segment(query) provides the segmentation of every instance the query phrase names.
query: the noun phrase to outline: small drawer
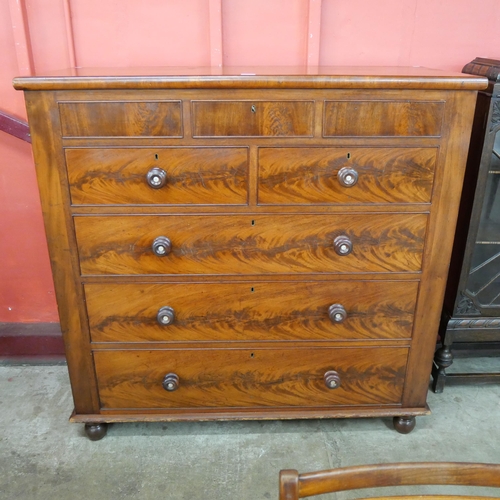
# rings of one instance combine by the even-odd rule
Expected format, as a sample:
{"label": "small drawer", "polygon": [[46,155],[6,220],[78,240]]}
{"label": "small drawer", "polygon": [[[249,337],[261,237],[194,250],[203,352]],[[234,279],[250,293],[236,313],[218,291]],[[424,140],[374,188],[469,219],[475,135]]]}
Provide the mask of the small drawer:
{"label": "small drawer", "polygon": [[437,148],[259,148],[258,204],[308,204],[361,203],[429,203],[431,199],[437,152]]}
{"label": "small drawer", "polygon": [[382,272],[416,272],[420,270],[427,220],[427,214],[362,214],[336,215],[321,214],[281,215],[269,214],[243,215],[189,215],[135,216],[74,216],[82,275],[157,274],[184,274],[188,275],[207,274],[223,275],[268,274]]}
{"label": "small drawer", "polygon": [[138,350],[111,350],[93,351],[100,400],[102,409],[144,409],[266,407],[315,407],[396,404],[401,402],[408,352],[407,348],[378,348],[283,348],[279,349],[251,348],[238,349]]}
{"label": "small drawer", "polygon": [[313,135],[314,101],[192,101],[193,125],[193,137],[248,137],[253,136],[268,137],[309,137]]}
{"label": "small drawer", "polygon": [[383,101],[364,100],[353,101],[325,101],[323,135],[327,137],[340,136],[440,136],[445,106],[444,102],[436,101]]}
{"label": "small drawer", "polygon": [[246,204],[248,189],[248,152],[246,148],[119,148],[73,148],[65,150],[70,186],[72,203],[78,205],[148,204]]}
{"label": "small drawer", "polygon": [[337,281],[333,282],[271,282],[171,284],[85,284],[85,294],[92,342],[147,342],[210,341],[323,340],[368,339],[402,339],[411,337],[418,283],[413,281]]}
{"label": "small drawer", "polygon": [[60,102],[59,107],[63,137],[182,137],[182,118],[180,101],[99,101],[91,102]]}

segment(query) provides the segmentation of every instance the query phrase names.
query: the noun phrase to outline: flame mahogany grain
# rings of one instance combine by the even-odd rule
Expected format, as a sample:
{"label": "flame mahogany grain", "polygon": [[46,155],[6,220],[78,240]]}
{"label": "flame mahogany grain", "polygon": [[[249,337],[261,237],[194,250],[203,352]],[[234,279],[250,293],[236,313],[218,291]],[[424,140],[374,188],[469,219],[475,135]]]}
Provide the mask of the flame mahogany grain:
{"label": "flame mahogany grain", "polygon": [[[426,397],[451,250],[477,90],[487,87],[486,78],[416,68],[318,68],[316,75],[290,68],[224,68],[221,75],[202,69],[159,69],[98,74],[78,67],[73,73],[17,78],[14,86],[25,91],[46,231],[75,406],[73,421],[84,422],[91,439],[103,438],[106,422],[268,418],[326,418],[390,416],[412,424],[415,416],[428,414]],[[148,184],[147,173],[154,169],[167,179],[158,189]],[[154,255],[153,241],[171,241],[169,254]],[[333,304],[346,318],[332,323],[328,313]],[[336,254],[334,241],[353,247],[347,255]],[[165,326],[157,323],[160,310],[170,318]],[[347,179],[338,172],[350,168]]]}
{"label": "flame mahogany grain", "polygon": [[[191,204],[247,204],[248,192],[248,148],[94,148],[90,149],[78,148],[70,148],[65,151],[72,199],[72,203],[78,205],[154,204],[162,205]],[[146,177],[149,170],[154,167],[160,168],[166,172],[166,185],[159,189],[153,189],[147,184]]]}
{"label": "flame mahogany grain", "polygon": [[[74,217],[82,275],[115,274],[222,274],[329,273],[420,271],[422,253],[428,217],[424,214],[357,214],[332,216],[321,214],[285,215],[217,215],[208,216],[154,216]],[[150,247],[155,238],[161,235],[168,237],[172,243],[172,250],[167,257],[159,259],[151,252]],[[353,250],[349,255],[342,256],[335,253],[334,242],[336,237],[344,234],[352,240]]]}
{"label": "flame mahogany grain", "polygon": [[[93,342],[173,342],[177,341],[206,342],[217,340],[241,341],[276,340],[286,341],[370,339],[410,339],[412,332],[413,316],[417,297],[418,281],[347,281],[337,280],[333,282],[298,282],[282,283],[277,281],[250,283],[181,283],[159,284],[85,284],[86,303]],[[328,316],[329,305],[341,302],[347,312],[346,321],[333,325]],[[166,305],[175,309],[175,321],[167,327],[159,325],[156,319],[157,312]]]}
{"label": "flame mahogany grain", "polygon": [[[246,348],[232,349],[145,350],[99,351],[94,352],[102,408],[235,408],[242,407],[375,405],[400,403],[408,352],[407,348],[319,348],[309,349],[306,357],[303,348],[285,348],[279,349]],[[337,389],[331,390],[324,384],[324,373],[333,369],[339,373],[342,383]],[[168,372],[174,372],[179,378],[179,388],[173,392],[166,392],[162,386],[163,378]]]}

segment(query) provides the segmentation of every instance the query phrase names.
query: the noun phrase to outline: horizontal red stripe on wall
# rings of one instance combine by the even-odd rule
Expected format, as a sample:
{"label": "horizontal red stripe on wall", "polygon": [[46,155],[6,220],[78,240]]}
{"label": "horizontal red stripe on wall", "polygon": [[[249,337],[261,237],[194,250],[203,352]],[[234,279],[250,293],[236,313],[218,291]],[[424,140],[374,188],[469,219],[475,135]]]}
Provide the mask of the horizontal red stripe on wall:
{"label": "horizontal red stripe on wall", "polygon": [[4,358],[13,357],[31,357],[36,358],[57,357],[64,358],[64,346],[59,323],[0,323],[0,357]]}

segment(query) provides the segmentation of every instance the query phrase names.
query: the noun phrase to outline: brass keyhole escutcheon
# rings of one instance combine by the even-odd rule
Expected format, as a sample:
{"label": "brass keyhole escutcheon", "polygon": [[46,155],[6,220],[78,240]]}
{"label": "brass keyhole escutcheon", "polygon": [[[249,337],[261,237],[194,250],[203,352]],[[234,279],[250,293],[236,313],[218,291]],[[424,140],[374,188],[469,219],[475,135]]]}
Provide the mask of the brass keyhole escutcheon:
{"label": "brass keyhole escutcheon", "polygon": [[251,106],[251,111],[252,113],[256,113],[256,106],[254,105]]}

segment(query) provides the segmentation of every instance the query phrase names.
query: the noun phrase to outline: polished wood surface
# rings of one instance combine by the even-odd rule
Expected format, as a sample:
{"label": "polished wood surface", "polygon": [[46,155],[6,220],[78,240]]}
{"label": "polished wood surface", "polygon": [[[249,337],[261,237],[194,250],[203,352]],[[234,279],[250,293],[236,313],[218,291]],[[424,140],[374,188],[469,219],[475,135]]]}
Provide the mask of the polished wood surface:
{"label": "polished wood surface", "polygon": [[121,136],[159,137],[170,136],[182,137],[181,102],[160,102],[154,101],[134,102],[114,101],[112,102],[65,102],[59,103],[59,110],[61,117],[62,133],[64,137]]}
{"label": "polished wood surface", "polygon": [[[500,487],[500,465],[483,463],[437,462],[408,462],[355,466],[301,474],[294,470],[289,469],[280,471],[280,500],[295,500],[311,496],[342,491],[395,486],[441,485],[468,486]],[[412,498],[472,499],[479,498],[500,498],[498,497],[454,496],[427,496],[414,495],[402,497],[372,497],[377,499]]]}
{"label": "polished wood surface", "polygon": [[[248,148],[194,148],[70,148],[65,150],[71,193],[72,203],[82,205],[142,204],[246,204],[248,197]],[[166,173],[166,184],[159,189],[153,189],[147,182],[146,177],[151,168],[160,168]]]}
{"label": "polished wood surface", "polygon": [[416,309],[414,331],[422,333],[415,336],[410,353],[403,403],[408,406],[420,406],[426,401],[433,356],[444,296],[445,285],[453,243],[450,227],[454,227],[456,223],[461,190],[476,99],[476,95],[465,92],[455,94],[448,99],[447,124],[444,136],[443,146],[440,153],[442,157],[442,167],[436,171],[432,205],[424,254],[424,263],[419,298]]}
{"label": "polished wood surface", "polygon": [[324,136],[440,136],[444,110],[444,102],[439,102],[355,101],[325,101]]}
{"label": "polished wood surface", "polygon": [[[133,342],[154,341],[159,342],[231,340],[235,341],[272,340],[407,339],[411,337],[413,317],[419,282],[365,281],[339,281],[332,282],[304,282],[210,283],[186,284],[181,283],[161,284],[85,284],[85,292],[91,335],[94,342]],[[348,314],[342,323],[332,323],[328,314],[329,305],[341,303]],[[171,306],[175,312],[175,320],[167,326],[159,324],[156,317],[160,307]]]}
{"label": "polished wood surface", "polygon": [[[285,347],[281,349],[216,349],[96,351],[94,355],[101,403],[104,408],[175,408],[287,406],[374,405],[397,403],[401,400],[408,350],[404,348],[316,348],[307,350]],[[169,371],[179,376],[179,389],[173,392],[165,391],[162,385],[163,378]],[[336,389],[330,389],[325,385],[324,374],[333,368],[341,375],[341,385]]]}
{"label": "polished wood surface", "polygon": [[261,101],[192,101],[193,137],[214,137],[235,136],[239,137],[256,136],[289,137],[309,137],[313,135],[314,101]]}
{"label": "polished wood surface", "polygon": [[94,68],[82,67],[63,70],[39,72],[35,77],[18,77],[14,79],[14,87],[19,90],[98,89],[115,89],[199,88],[226,89],[243,88],[250,89],[257,88],[280,89],[284,88],[299,89],[329,88],[340,89],[392,89],[403,90],[414,89],[469,90],[473,91],[486,88],[487,84],[486,79],[459,73],[420,67],[332,66],[308,67],[304,66],[226,66],[222,67],[127,67]]}
{"label": "polished wood surface", "polygon": [[[311,204],[336,203],[430,203],[437,152],[436,148],[356,148],[296,148],[259,148],[258,204]],[[349,187],[343,186],[338,179],[338,173],[343,168],[354,169],[358,175],[357,183]]]}
{"label": "polished wood surface", "polygon": [[47,127],[47,118],[58,105],[54,94],[43,92],[37,94],[28,92],[25,96],[31,131],[34,156],[45,228],[62,332],[64,341],[72,392],[76,411],[83,414],[97,412],[99,407],[94,368],[92,360],[86,314],[76,252],[72,251],[76,246],[73,224],[69,210],[69,192],[66,179],[62,148],[60,127],[58,121]]}
{"label": "polished wood surface", "polygon": [[[330,216],[324,215],[259,215],[241,216],[234,215],[188,216],[152,216],[74,217],[82,275],[116,274],[228,274],[329,273],[419,271],[427,221],[425,214],[358,214]],[[157,257],[150,248],[157,236],[167,236],[172,243],[172,251],[166,257]],[[351,239],[354,250],[348,255],[337,255],[334,246],[335,237],[345,235]]]}
{"label": "polished wood surface", "polygon": [[[389,418],[401,411],[401,404],[392,404],[377,407],[373,405],[357,406],[319,406],[303,407],[256,407],[234,408],[230,410],[215,408],[167,409],[111,409],[101,408],[98,414],[72,414],[69,422],[80,423],[97,423],[101,422],[108,423],[129,422],[133,423],[142,422],[190,422],[214,420],[224,421],[249,420],[278,420],[332,418],[348,418],[385,417]],[[422,408],[411,408],[405,407],[405,414],[417,416],[426,416],[431,413],[428,407]]]}
{"label": "polished wood surface", "polygon": [[247,76],[224,70],[187,75],[193,70],[107,76],[76,68],[74,77],[59,75],[15,79],[16,88],[31,89],[26,95],[53,270],[76,409],[73,419],[94,426],[110,421],[284,418],[396,417],[398,430],[414,427],[414,416],[427,414],[426,395],[452,239],[451,225],[456,217],[476,90],[486,84],[481,78],[417,69],[355,69],[318,70],[316,75],[268,69]]}

